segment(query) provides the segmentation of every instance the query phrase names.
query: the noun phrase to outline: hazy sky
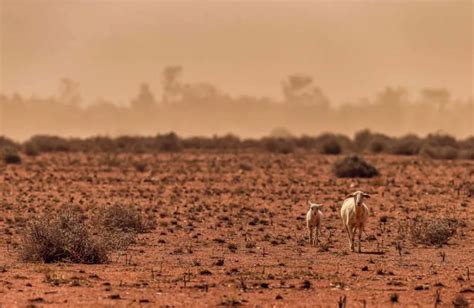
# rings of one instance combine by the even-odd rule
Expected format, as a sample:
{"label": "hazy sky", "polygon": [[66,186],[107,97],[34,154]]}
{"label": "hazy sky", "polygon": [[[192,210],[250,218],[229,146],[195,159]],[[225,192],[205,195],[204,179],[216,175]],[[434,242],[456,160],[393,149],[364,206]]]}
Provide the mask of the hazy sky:
{"label": "hazy sky", "polygon": [[386,86],[405,86],[412,90],[428,87],[447,87],[455,97],[465,98],[473,95],[473,1],[289,1],[160,1],[130,0],[126,1],[36,0],[1,0],[0,91],[9,94],[16,90],[23,94],[50,95],[56,93],[60,77],[68,77],[80,82],[84,98],[89,101],[101,97],[124,103],[137,93],[139,82],[148,81],[159,96],[161,70],[167,65],[178,64],[184,66],[184,80],[209,82],[233,94],[281,97],[281,81],[287,74],[299,72],[313,75],[316,82],[335,103],[373,95]]}

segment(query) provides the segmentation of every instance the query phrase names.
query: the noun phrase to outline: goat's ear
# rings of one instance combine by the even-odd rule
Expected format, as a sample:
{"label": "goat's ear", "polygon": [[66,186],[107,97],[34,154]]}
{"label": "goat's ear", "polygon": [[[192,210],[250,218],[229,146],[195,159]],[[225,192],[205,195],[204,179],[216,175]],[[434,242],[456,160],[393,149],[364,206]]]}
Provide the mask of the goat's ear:
{"label": "goat's ear", "polygon": [[349,193],[346,197],[346,199],[349,198],[354,197],[354,195],[352,192],[350,195]]}
{"label": "goat's ear", "polygon": [[366,198],[370,198],[370,195],[366,193],[365,193],[362,195]]}
{"label": "goat's ear", "polygon": [[312,204],[312,202],[308,200],[308,205],[311,206]]}

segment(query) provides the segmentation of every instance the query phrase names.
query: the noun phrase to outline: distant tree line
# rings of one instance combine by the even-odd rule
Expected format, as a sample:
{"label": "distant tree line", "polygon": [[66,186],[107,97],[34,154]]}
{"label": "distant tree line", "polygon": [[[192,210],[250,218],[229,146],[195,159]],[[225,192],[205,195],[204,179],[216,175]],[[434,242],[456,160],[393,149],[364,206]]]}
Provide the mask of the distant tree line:
{"label": "distant tree line", "polygon": [[161,95],[156,95],[147,83],[140,85],[138,93],[125,108],[103,99],[83,107],[79,83],[67,78],[61,79],[57,95],[48,98],[28,97],[18,94],[0,95],[0,134],[18,140],[24,140],[36,134],[85,137],[98,135],[115,137],[122,135],[154,135],[158,132],[174,131],[183,136],[211,136],[215,134],[224,135],[228,133],[246,137],[266,136],[271,129],[284,127],[290,130],[284,133],[297,136],[329,132],[351,134],[365,128],[391,135],[399,136],[414,132],[423,135],[435,132],[465,137],[473,134],[474,103],[472,98],[464,100],[454,100],[446,89],[424,89],[415,97],[411,97],[405,88],[386,88],[374,97],[334,107],[328,98],[314,82],[311,76],[300,74],[290,75],[282,81],[283,101],[263,97],[243,96],[233,96],[208,83],[190,83],[182,80],[183,69],[178,66],[169,66],[162,71]]}

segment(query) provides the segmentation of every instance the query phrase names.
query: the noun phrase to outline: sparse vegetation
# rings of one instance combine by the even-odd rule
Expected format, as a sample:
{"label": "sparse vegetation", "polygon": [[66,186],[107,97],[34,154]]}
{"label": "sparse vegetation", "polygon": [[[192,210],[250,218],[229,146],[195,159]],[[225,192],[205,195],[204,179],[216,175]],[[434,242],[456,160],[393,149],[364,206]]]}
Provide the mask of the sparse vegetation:
{"label": "sparse vegetation", "polygon": [[469,306],[469,302],[462,294],[458,294],[454,299],[452,302],[453,306],[456,308],[468,308]]}
{"label": "sparse vegetation", "polygon": [[422,244],[436,246],[441,246],[447,244],[450,239],[456,232],[461,223],[460,221],[454,218],[427,218],[417,217],[412,220],[409,226],[410,233],[412,241]]}
{"label": "sparse vegetation", "polygon": [[328,154],[335,155],[340,154],[342,153],[342,149],[339,143],[335,140],[328,140],[330,141],[326,141],[322,146],[321,154]]}
{"label": "sparse vegetation", "polygon": [[33,137],[28,141],[29,147],[34,147],[38,153],[49,152],[68,152],[72,150],[72,145],[76,140],[69,140],[56,136],[42,135],[38,135]]}
{"label": "sparse vegetation", "polygon": [[102,226],[109,231],[117,230],[123,232],[130,232],[141,233],[149,231],[151,229],[155,228],[156,223],[154,218],[145,218],[143,214],[135,207],[115,204],[115,205],[106,206],[98,210],[98,212],[94,219],[97,224]]}
{"label": "sparse vegetation", "polygon": [[[67,304],[78,303],[77,294],[97,287],[104,292],[103,300],[125,303],[138,302],[138,297],[126,295],[130,288],[138,288],[153,306],[158,303],[149,291],[164,290],[162,298],[168,300],[177,289],[185,295],[200,291],[202,296],[213,296],[216,303],[238,293],[243,306],[256,303],[250,294],[261,291],[274,304],[285,305],[299,294],[322,291],[320,286],[329,285],[336,297],[322,295],[329,305],[337,305],[339,295],[347,294],[347,302],[364,305],[363,300],[369,289],[377,286],[383,293],[380,299],[369,298],[367,304],[409,305],[415,302],[413,294],[424,294],[420,304],[434,304],[434,291],[443,289],[443,305],[451,304],[457,292],[466,296],[471,290],[469,274],[462,261],[468,251],[472,230],[464,227],[463,220],[472,213],[470,183],[472,161],[440,161],[384,155],[357,156],[377,167],[384,176],[368,180],[336,178],[327,174],[336,157],[319,155],[322,143],[313,137],[294,137],[295,153],[288,156],[262,152],[261,144],[229,138],[227,145],[213,145],[214,139],[198,139],[196,151],[182,140],[182,153],[161,153],[155,137],[99,138],[92,152],[74,153],[83,146],[75,142],[69,153],[45,153],[34,159],[26,157],[22,166],[3,168],[4,182],[0,221],[0,240],[6,252],[0,272],[5,281],[12,281],[11,289],[5,289],[7,296],[21,289],[32,298],[31,290],[43,286],[50,288],[76,288]],[[356,257],[346,250],[347,238],[340,220],[340,201],[346,194],[359,189],[370,191],[372,199],[368,200],[370,222],[362,236],[365,255]],[[457,218],[457,229],[443,248],[432,250],[434,239],[421,244],[411,232],[422,234],[427,227],[411,230],[411,217],[418,215],[429,221],[438,213],[447,213]],[[60,264],[19,266],[9,261],[10,249],[19,249],[23,258],[26,232],[33,221],[38,221],[35,226],[49,229],[51,240],[35,238],[36,252],[32,262],[56,262]],[[308,248],[304,218],[306,203],[311,199],[325,204],[322,210],[325,218],[318,249]],[[66,223],[83,229],[69,228],[60,232],[44,220],[42,212],[55,216],[63,215],[62,204],[75,204],[78,223]],[[71,237],[88,243],[71,255],[53,253],[80,246]],[[110,263],[104,266],[65,265],[60,262]],[[417,273],[436,272],[435,280],[418,279]],[[363,295],[358,299],[343,290],[362,289]],[[39,282],[34,272],[45,273],[47,268],[51,270]],[[402,265],[411,263],[420,260],[415,271]],[[99,247],[106,257],[101,259],[91,247]],[[352,149],[337,139],[344,153]],[[370,153],[371,138],[362,152]],[[147,232],[154,228],[156,216],[159,224],[157,230]],[[50,295],[42,295],[46,304],[50,302]],[[233,292],[223,294],[229,284]],[[61,242],[55,237],[68,238]],[[452,268],[458,268],[453,277]]]}
{"label": "sparse vegetation", "polygon": [[273,153],[285,154],[289,154],[294,152],[296,148],[296,145],[293,139],[289,138],[266,138],[262,140],[262,141],[266,150]]}
{"label": "sparse vegetation", "polygon": [[13,148],[11,147],[7,147],[2,150],[1,153],[2,160],[3,160],[5,164],[21,164],[22,160],[20,156],[17,151]]}
{"label": "sparse vegetation", "polygon": [[7,148],[17,149],[19,146],[17,143],[10,139],[4,136],[1,136],[0,134],[0,150]]}
{"label": "sparse vegetation", "polygon": [[109,254],[112,250],[107,239],[99,233],[94,233],[94,229],[91,225],[87,224],[81,212],[75,208],[70,207],[66,207],[57,212],[52,212],[41,216],[32,220],[26,227],[24,231],[21,247],[20,246],[22,258],[27,261],[42,262],[49,263],[63,261],[77,263],[85,263],[89,264],[104,263],[108,261]]}
{"label": "sparse vegetation", "polygon": [[414,135],[408,135],[406,136],[401,138],[393,142],[393,143],[390,148],[390,153],[398,155],[417,155],[419,152],[421,148],[422,144],[422,140],[418,137]]}
{"label": "sparse vegetation", "polygon": [[340,160],[336,161],[333,167],[333,171],[336,176],[342,178],[357,178],[355,177],[368,178],[380,175],[379,174],[378,170],[373,166],[368,163],[360,157],[356,155],[350,155]]}
{"label": "sparse vegetation", "polygon": [[0,148],[10,147],[23,149],[27,155],[34,156],[46,152],[94,152],[117,153],[121,152],[138,153],[177,152],[184,150],[229,151],[265,151],[273,153],[288,154],[303,151],[316,151],[323,154],[336,155],[355,151],[361,153],[367,152],[376,154],[381,153],[388,153],[398,155],[421,155],[435,159],[474,159],[474,141],[470,138],[459,140],[447,135],[429,135],[425,138],[421,138],[415,135],[409,135],[399,138],[394,138],[366,130],[356,133],[354,141],[343,135],[325,133],[318,136],[305,136],[297,137],[290,134],[277,135],[258,139],[241,139],[233,135],[206,137],[198,137],[182,138],[172,132],[167,134],[161,134],[154,137],[130,136],[122,136],[114,138],[106,137],[92,137],[83,139],[73,138],[67,139],[55,136],[41,135],[34,136],[20,146],[10,140],[0,136]]}
{"label": "sparse vegetation", "polygon": [[30,156],[34,156],[32,157],[39,155],[39,151],[37,147],[34,143],[30,142],[26,142],[24,145],[24,150],[26,155]]}
{"label": "sparse vegetation", "polygon": [[156,136],[156,141],[158,145],[158,147],[160,151],[169,152],[177,152],[181,150],[182,148],[182,142],[180,138],[174,133],[168,133],[170,134],[160,135]]}

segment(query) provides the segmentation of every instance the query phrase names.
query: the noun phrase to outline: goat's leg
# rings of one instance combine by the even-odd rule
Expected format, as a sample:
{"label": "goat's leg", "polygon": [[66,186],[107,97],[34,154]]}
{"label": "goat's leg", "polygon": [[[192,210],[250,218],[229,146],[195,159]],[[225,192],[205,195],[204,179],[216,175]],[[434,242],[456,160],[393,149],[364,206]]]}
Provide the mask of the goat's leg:
{"label": "goat's leg", "polygon": [[349,227],[347,226],[345,226],[348,236],[349,242],[349,246],[352,251],[353,251],[353,244],[351,232]]}
{"label": "goat's leg", "polygon": [[351,247],[352,251],[355,251],[355,238],[356,228],[354,227],[352,228],[351,229]]}
{"label": "goat's leg", "polygon": [[315,246],[319,246],[319,230],[320,226],[318,225],[315,230],[316,234],[316,241]]}
{"label": "goat's leg", "polygon": [[359,228],[359,234],[358,239],[359,241],[358,252],[361,253],[361,242],[362,232],[362,228]]}

